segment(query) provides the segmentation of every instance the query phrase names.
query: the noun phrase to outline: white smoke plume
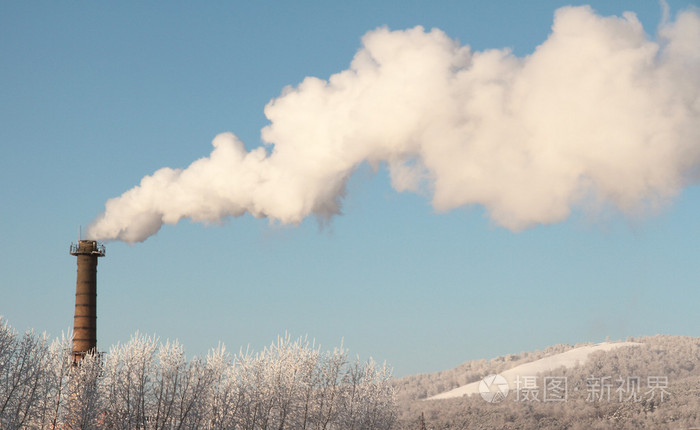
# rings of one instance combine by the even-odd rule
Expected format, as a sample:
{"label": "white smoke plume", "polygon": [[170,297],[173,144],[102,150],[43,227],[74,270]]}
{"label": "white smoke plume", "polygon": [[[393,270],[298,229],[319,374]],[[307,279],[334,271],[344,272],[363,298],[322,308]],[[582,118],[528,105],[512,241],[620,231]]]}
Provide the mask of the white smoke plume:
{"label": "white smoke plume", "polygon": [[174,224],[183,218],[209,223],[246,213],[286,223],[297,223],[309,215],[327,218],[339,213],[346,182],[358,165],[387,166],[396,191],[423,191],[432,196],[432,206],[440,212],[466,205],[483,205],[495,223],[516,231],[538,224],[562,221],[578,206],[613,206],[626,214],[663,204],[700,178],[700,19],[697,9],[680,12],[674,21],[661,23],[656,40],[650,40],[633,12],[619,17],[601,17],[588,7],[566,7],[556,11],[551,34],[532,54],[520,59],[507,50],[472,51],[436,29],[427,31],[420,27],[402,31],[377,30],[366,33],[349,69],[333,75],[327,81],[309,76],[296,87],[288,87],[264,109],[270,124],[262,130],[262,140],[270,146],[247,151],[233,133],[222,133],[213,140],[213,152],[184,169],[163,168],[144,178],[139,185],[106,202],[105,212],[89,226],[88,236],[102,240],[144,241],[164,224]]}

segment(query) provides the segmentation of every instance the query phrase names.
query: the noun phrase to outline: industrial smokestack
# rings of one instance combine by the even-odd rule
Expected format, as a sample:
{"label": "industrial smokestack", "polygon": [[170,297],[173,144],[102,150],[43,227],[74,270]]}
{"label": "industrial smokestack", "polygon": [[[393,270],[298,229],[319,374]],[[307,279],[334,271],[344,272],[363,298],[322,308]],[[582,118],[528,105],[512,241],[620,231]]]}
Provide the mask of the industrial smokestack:
{"label": "industrial smokestack", "polygon": [[105,255],[105,247],[92,240],[79,240],[77,244],[70,243],[70,254],[77,257],[77,268],[76,291],[72,350],[74,363],[79,361],[88,353],[96,351],[97,342],[96,335],[96,300],[97,296],[96,287],[97,259]]}

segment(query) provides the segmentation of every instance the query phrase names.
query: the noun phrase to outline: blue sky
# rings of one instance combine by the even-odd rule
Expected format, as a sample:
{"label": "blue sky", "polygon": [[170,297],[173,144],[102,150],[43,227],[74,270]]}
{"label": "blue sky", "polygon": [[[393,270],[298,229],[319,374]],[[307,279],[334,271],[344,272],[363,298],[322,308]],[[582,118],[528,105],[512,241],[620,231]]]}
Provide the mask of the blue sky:
{"label": "blue sky", "polygon": [[[139,244],[107,243],[107,256],[98,263],[98,340],[100,349],[129,338],[136,330],[182,341],[189,355],[203,354],[220,341],[233,351],[248,345],[259,350],[281,334],[307,335],[328,349],[343,341],[353,354],[388,361],[399,375],[446,370],[464,361],[556,345],[657,334],[700,336],[698,248],[700,189],[691,185],[657,215],[631,218],[615,212],[593,217],[577,211],[566,221],[514,233],[491,222],[479,205],[437,214],[426,196],[393,191],[385,168],[375,172],[363,165],[349,182],[342,215],[322,227],[311,217],[295,227],[280,226],[246,215],[213,227],[182,221]],[[309,75],[324,79],[347,68],[365,33],[384,25],[395,31],[416,26],[436,27],[475,50],[509,47],[520,57],[530,54],[549,35],[554,10],[569,3],[559,1],[523,2],[431,2],[170,2],[166,5],[149,2],[4,2],[0,4],[0,179],[0,314],[19,330],[30,328],[56,336],[72,326],[76,260],[67,251],[78,232],[103,210],[106,200],[124,192],[161,167],[184,167],[211,152],[210,142],[219,132],[234,131],[249,148],[260,146],[260,130],[268,123],[262,109],[288,85],[296,85]],[[661,18],[661,7],[654,2],[591,2],[601,15],[619,15],[626,10],[635,11],[652,39]],[[670,1],[671,14],[697,2]]]}

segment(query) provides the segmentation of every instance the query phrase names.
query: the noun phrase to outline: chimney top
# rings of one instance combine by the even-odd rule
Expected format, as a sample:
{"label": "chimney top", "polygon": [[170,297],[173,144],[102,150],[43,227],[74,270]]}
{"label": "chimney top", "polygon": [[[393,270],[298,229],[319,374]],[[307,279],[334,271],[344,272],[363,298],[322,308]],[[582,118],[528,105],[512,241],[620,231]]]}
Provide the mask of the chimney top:
{"label": "chimney top", "polygon": [[70,254],[75,256],[80,255],[93,255],[97,257],[103,257],[105,254],[105,249],[104,245],[97,242],[93,240],[80,240],[77,244],[71,243],[70,248]]}

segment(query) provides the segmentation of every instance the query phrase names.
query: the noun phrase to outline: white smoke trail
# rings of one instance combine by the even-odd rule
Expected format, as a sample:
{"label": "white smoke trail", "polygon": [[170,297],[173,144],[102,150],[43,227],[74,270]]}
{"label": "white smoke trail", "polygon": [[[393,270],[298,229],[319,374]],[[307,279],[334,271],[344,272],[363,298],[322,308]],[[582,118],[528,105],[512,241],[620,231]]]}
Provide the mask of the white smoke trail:
{"label": "white smoke trail", "polygon": [[288,87],[264,109],[270,124],[262,130],[262,139],[273,146],[248,151],[231,132],[217,135],[212,153],[181,170],[164,168],[143,179],[140,185],[107,202],[105,211],[89,228],[89,237],[102,240],[143,241],[165,224],[174,224],[184,218],[206,223],[246,213],[287,223],[297,223],[310,214],[326,218],[338,213],[347,180],[359,163],[386,164],[396,191],[429,190],[435,210],[442,211],[473,203],[485,206],[496,223],[514,230],[564,220],[574,207],[591,204],[611,205],[626,213],[663,203],[697,180],[700,163],[700,15],[694,9],[679,13],[675,21],[662,23],[657,41],[648,39],[635,15],[627,12],[621,17],[600,17],[588,7],[568,7],[557,10],[550,36],[530,55],[521,59],[504,50],[473,52],[437,30],[426,32],[421,26],[403,32],[380,29],[367,33],[349,69],[332,76],[326,81],[310,76],[295,88]]}

